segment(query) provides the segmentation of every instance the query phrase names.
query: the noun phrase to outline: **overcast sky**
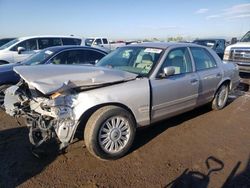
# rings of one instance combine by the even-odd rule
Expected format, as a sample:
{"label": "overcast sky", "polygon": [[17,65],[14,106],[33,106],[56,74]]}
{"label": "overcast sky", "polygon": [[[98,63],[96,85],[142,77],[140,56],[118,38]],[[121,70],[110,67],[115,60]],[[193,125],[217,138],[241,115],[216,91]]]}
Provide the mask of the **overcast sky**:
{"label": "overcast sky", "polygon": [[0,0],[0,38],[16,36],[43,35],[48,34],[57,35],[55,34],[66,35],[72,34],[83,37],[94,36],[105,36],[111,39],[121,39],[164,38],[172,36],[180,36],[196,38],[197,37],[226,37],[241,36],[250,29],[250,0],[173,0],[175,1],[162,0],[68,0]]}

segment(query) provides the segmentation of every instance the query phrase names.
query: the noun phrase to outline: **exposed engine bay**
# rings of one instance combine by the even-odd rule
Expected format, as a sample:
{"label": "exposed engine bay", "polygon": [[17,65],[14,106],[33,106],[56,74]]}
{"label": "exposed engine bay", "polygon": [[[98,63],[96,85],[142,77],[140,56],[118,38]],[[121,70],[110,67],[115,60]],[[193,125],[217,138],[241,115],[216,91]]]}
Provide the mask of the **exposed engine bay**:
{"label": "exposed engine bay", "polygon": [[41,93],[35,89],[30,89],[27,84],[22,79],[18,84],[7,89],[5,93],[5,97],[4,104],[6,112],[10,115],[16,117],[24,117],[26,121],[29,131],[29,139],[32,144],[36,147],[40,146],[44,142],[54,137],[57,137],[61,143],[60,149],[64,148],[72,141],[77,121],[75,120],[75,116],[72,109],[73,107],[73,99],[71,95],[66,95],[55,93],[49,96],[45,96]]}
{"label": "exposed engine bay", "polygon": [[121,71],[117,71],[110,69],[98,67],[84,66],[52,66],[23,66],[15,67],[14,70],[22,79],[18,84],[10,87],[5,91],[4,105],[6,113],[14,117],[25,117],[29,131],[29,140],[36,148],[51,138],[57,138],[60,142],[60,149],[62,149],[69,145],[73,140],[81,115],[90,107],[102,102],[110,97],[104,97],[96,95],[91,99],[84,91],[92,90],[96,88],[100,88],[125,82],[135,79],[137,75]]}

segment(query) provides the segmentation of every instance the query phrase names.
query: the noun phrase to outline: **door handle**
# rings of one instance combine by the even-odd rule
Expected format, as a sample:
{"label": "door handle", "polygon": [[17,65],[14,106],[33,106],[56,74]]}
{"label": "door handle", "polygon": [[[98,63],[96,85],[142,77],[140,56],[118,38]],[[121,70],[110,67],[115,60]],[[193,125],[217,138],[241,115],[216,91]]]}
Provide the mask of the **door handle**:
{"label": "door handle", "polygon": [[198,82],[198,79],[194,78],[195,79],[191,79],[190,83],[191,81],[191,84],[194,84]]}
{"label": "door handle", "polygon": [[217,73],[216,76],[217,77],[219,78],[223,75],[221,73]]}

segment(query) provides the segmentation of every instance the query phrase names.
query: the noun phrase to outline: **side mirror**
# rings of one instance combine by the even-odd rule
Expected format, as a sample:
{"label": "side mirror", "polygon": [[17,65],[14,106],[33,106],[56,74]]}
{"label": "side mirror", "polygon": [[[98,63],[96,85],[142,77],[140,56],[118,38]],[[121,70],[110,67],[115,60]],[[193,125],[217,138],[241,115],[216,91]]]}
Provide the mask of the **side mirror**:
{"label": "side mirror", "polygon": [[168,66],[170,67],[164,67],[163,72],[163,76],[166,77],[170,76],[175,74],[175,68],[172,66]]}
{"label": "side mirror", "polygon": [[21,54],[24,50],[25,52],[25,48],[23,47],[18,47],[17,50],[18,54]]}

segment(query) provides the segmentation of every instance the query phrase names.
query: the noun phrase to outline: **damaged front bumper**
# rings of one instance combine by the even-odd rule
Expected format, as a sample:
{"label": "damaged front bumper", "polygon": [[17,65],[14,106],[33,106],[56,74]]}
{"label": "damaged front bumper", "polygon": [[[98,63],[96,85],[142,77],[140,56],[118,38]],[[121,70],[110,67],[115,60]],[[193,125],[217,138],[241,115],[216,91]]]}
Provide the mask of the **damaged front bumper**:
{"label": "damaged front bumper", "polygon": [[46,141],[56,136],[61,143],[59,148],[64,149],[69,143],[73,141],[73,136],[76,130],[78,122],[75,118],[74,110],[74,95],[68,95],[58,94],[50,96],[44,96],[36,90],[29,89],[27,85],[23,81],[23,83],[13,86],[12,86],[5,91],[4,108],[5,106],[6,113],[14,117],[22,117],[26,118],[27,126],[29,129],[29,138],[31,143],[36,147],[37,147]]}

